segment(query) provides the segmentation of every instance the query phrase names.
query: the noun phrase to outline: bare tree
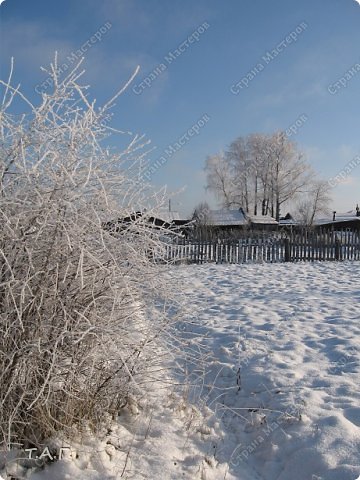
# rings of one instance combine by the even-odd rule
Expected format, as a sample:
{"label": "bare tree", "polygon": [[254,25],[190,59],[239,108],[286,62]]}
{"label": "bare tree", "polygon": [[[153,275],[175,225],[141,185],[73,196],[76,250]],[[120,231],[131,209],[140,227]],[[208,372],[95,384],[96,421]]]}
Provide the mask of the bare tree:
{"label": "bare tree", "polygon": [[311,180],[312,174],[309,164],[303,159],[303,155],[299,153],[294,142],[289,141],[284,132],[278,132],[271,137],[271,180],[272,202],[272,215],[279,221],[281,206],[305,191]]}
{"label": "bare tree", "polygon": [[192,216],[192,220],[194,223],[194,235],[198,238],[207,238],[209,231],[209,225],[211,220],[210,215],[210,208],[207,202],[200,202],[194,209]]}
{"label": "bare tree", "polygon": [[306,193],[306,198],[302,199],[297,205],[296,217],[303,225],[312,226],[316,217],[320,214],[327,214],[330,212],[331,192],[331,188],[328,182],[323,180],[314,180],[310,186],[309,190]]}
{"label": "bare tree", "polygon": [[306,190],[311,177],[309,165],[298,150],[296,144],[288,139],[284,132],[279,132],[272,135],[252,134],[246,137],[240,137],[232,142],[225,155],[209,157],[205,169],[207,173],[207,188],[213,191],[224,207],[234,206],[241,207],[248,213],[265,215],[270,214],[278,220],[280,216],[280,210],[282,205],[292,200],[302,192]]}
{"label": "bare tree", "polygon": [[244,208],[245,212],[250,212],[252,201],[252,180],[253,168],[250,156],[249,145],[247,138],[239,137],[233,142],[231,144],[225,156],[225,160],[230,170],[233,181],[233,189],[231,193],[232,199],[232,203],[237,206]]}
{"label": "bare tree", "polygon": [[210,207],[207,202],[200,202],[194,209],[192,216],[192,219],[196,221],[198,224],[207,225],[209,221],[210,209]]}
{"label": "bare tree", "polygon": [[221,206],[228,209],[236,203],[235,198],[236,192],[237,192],[232,170],[228,162],[223,154],[219,154],[207,157],[205,169],[207,177],[207,183],[206,188],[215,193],[220,202]]}

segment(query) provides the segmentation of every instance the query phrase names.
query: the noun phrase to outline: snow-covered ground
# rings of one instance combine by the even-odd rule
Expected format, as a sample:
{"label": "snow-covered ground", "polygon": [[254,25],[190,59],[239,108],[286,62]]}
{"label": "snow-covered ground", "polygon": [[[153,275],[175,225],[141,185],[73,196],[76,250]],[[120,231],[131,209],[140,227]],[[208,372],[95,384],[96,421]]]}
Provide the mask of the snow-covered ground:
{"label": "snow-covered ground", "polygon": [[276,480],[357,480],[360,474],[360,263],[232,265],[210,265],[173,267],[170,274],[180,277],[192,313],[178,328],[188,340],[188,349],[201,350],[201,360],[187,365],[192,386],[186,399],[162,390],[153,392],[153,398],[139,405],[130,405],[111,431],[105,433],[102,441],[91,440],[77,447],[77,453],[36,473],[24,470],[22,474],[33,480],[83,479],[88,480],[123,479]]}
{"label": "snow-covered ground", "polygon": [[207,385],[214,383],[219,389],[203,388],[200,395],[206,395],[222,421],[226,434],[217,454],[229,459],[231,473],[238,479],[247,478],[244,472],[249,472],[249,478],[263,480],[356,480],[360,474],[360,263],[310,263],[306,264],[202,266],[184,269],[182,273],[188,280],[187,288],[198,308],[198,322],[193,328],[201,332],[212,353],[208,361]]}

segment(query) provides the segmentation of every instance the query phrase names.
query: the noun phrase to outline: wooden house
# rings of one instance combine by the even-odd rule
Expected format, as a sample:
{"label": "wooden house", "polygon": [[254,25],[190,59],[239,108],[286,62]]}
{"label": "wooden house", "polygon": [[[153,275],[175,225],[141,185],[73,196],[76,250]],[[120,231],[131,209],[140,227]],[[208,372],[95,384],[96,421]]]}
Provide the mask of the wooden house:
{"label": "wooden house", "polygon": [[165,229],[167,234],[181,235],[187,237],[189,234],[189,220],[181,219],[179,214],[176,212],[160,211],[155,214],[149,215],[145,212],[137,211],[125,217],[112,221],[107,222],[103,225],[105,229],[115,233],[130,229],[131,231],[131,226],[137,222],[143,223],[141,224],[147,228],[159,230],[160,229]]}
{"label": "wooden house", "polygon": [[195,238],[206,240],[211,240],[229,238],[237,238],[235,237],[245,234],[243,232],[257,230],[255,231],[273,230],[278,228],[278,222],[273,218],[269,216],[252,215],[248,214],[241,208],[237,209],[229,210],[224,209],[218,210],[210,210],[206,216],[206,222],[199,224],[194,223],[194,234]]}
{"label": "wooden house", "polygon": [[331,217],[318,219],[315,223],[315,227],[327,230],[329,229],[336,230],[342,230],[346,229],[353,230],[360,230],[360,209],[358,205],[357,205],[356,209],[345,213],[338,214],[334,211]]}

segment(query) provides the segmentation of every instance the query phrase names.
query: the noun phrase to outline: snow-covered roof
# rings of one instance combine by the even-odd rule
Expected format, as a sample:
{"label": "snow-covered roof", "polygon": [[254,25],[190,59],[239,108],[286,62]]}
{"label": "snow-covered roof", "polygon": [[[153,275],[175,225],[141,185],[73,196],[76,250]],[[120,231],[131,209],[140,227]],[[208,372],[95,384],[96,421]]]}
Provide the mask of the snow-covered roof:
{"label": "snow-covered roof", "polygon": [[350,217],[336,216],[335,220],[334,220],[331,218],[320,219],[316,220],[315,224],[318,225],[323,225],[333,223],[333,224],[347,222],[360,222],[360,217]]}
{"label": "snow-covered roof", "polygon": [[183,220],[180,216],[179,212],[175,211],[171,211],[166,210],[157,212],[155,216],[160,219],[167,223],[171,223],[171,222],[179,220]]}
{"label": "snow-covered roof", "polygon": [[332,223],[350,222],[351,221],[360,222],[360,217],[356,215],[356,210],[352,210],[345,213],[336,214],[335,216],[335,220],[333,220],[333,216],[330,217],[317,219],[315,222],[316,225],[322,225]]}
{"label": "snow-covered roof", "polygon": [[211,210],[209,214],[209,223],[214,226],[238,226],[247,225],[248,221],[243,211],[238,209],[236,210]]}
{"label": "snow-covered roof", "polygon": [[297,225],[300,223],[297,220],[293,219],[280,219],[279,221],[279,225]]}
{"label": "snow-covered roof", "polygon": [[278,223],[273,217],[260,215],[251,215],[247,214],[241,209],[237,209],[235,210],[211,210],[209,214],[209,223],[214,226],[242,226],[250,224],[248,223],[257,224],[266,224],[277,225]]}
{"label": "snow-covered roof", "polygon": [[248,215],[248,217],[253,224],[268,224],[277,225],[278,223],[273,217],[266,215]]}
{"label": "snow-covered roof", "polygon": [[342,213],[336,216],[344,217],[345,218],[356,217],[357,215],[357,214],[356,210],[352,210],[345,213]]}

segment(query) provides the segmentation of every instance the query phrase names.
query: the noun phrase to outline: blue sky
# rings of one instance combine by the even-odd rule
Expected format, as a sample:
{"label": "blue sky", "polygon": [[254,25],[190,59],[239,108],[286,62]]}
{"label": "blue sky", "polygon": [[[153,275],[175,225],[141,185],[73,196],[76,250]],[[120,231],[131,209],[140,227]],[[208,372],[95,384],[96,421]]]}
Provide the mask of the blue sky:
{"label": "blue sky", "polygon": [[[360,114],[360,5],[354,0],[273,0],[196,0],[65,0],[54,2],[47,0],[6,0],[0,7],[0,77],[6,77],[11,56],[16,57],[15,79],[21,82],[26,93],[34,100],[46,77],[39,68],[48,65],[57,49],[61,62],[78,49],[103,27],[104,35],[87,49],[85,61],[86,81],[92,88],[92,95],[100,102],[107,100],[130,76],[138,64],[142,68],[132,87],[120,98],[114,111],[113,125],[119,128],[145,134],[156,149],[149,155],[154,162],[205,114],[209,119],[196,135],[191,136],[182,148],[169,158],[152,176],[153,183],[160,186],[166,184],[171,192],[183,189],[173,200],[173,208],[187,215],[199,201],[206,200],[215,207],[216,201],[205,189],[204,163],[207,155],[219,152],[238,136],[254,132],[270,132],[289,128],[302,114],[306,119],[293,137],[316,171],[325,178],[334,178],[360,151],[359,119]],[[333,188],[333,206],[338,212],[350,210],[360,201],[360,165]],[[234,96],[230,89],[259,64],[264,68]],[[280,54],[267,64],[262,57],[282,43]],[[183,52],[170,63],[164,58],[181,46]],[[297,31],[296,40],[286,41],[287,35]],[[184,46],[184,42],[195,33],[197,39]],[[349,71],[346,79],[336,84]]]}

